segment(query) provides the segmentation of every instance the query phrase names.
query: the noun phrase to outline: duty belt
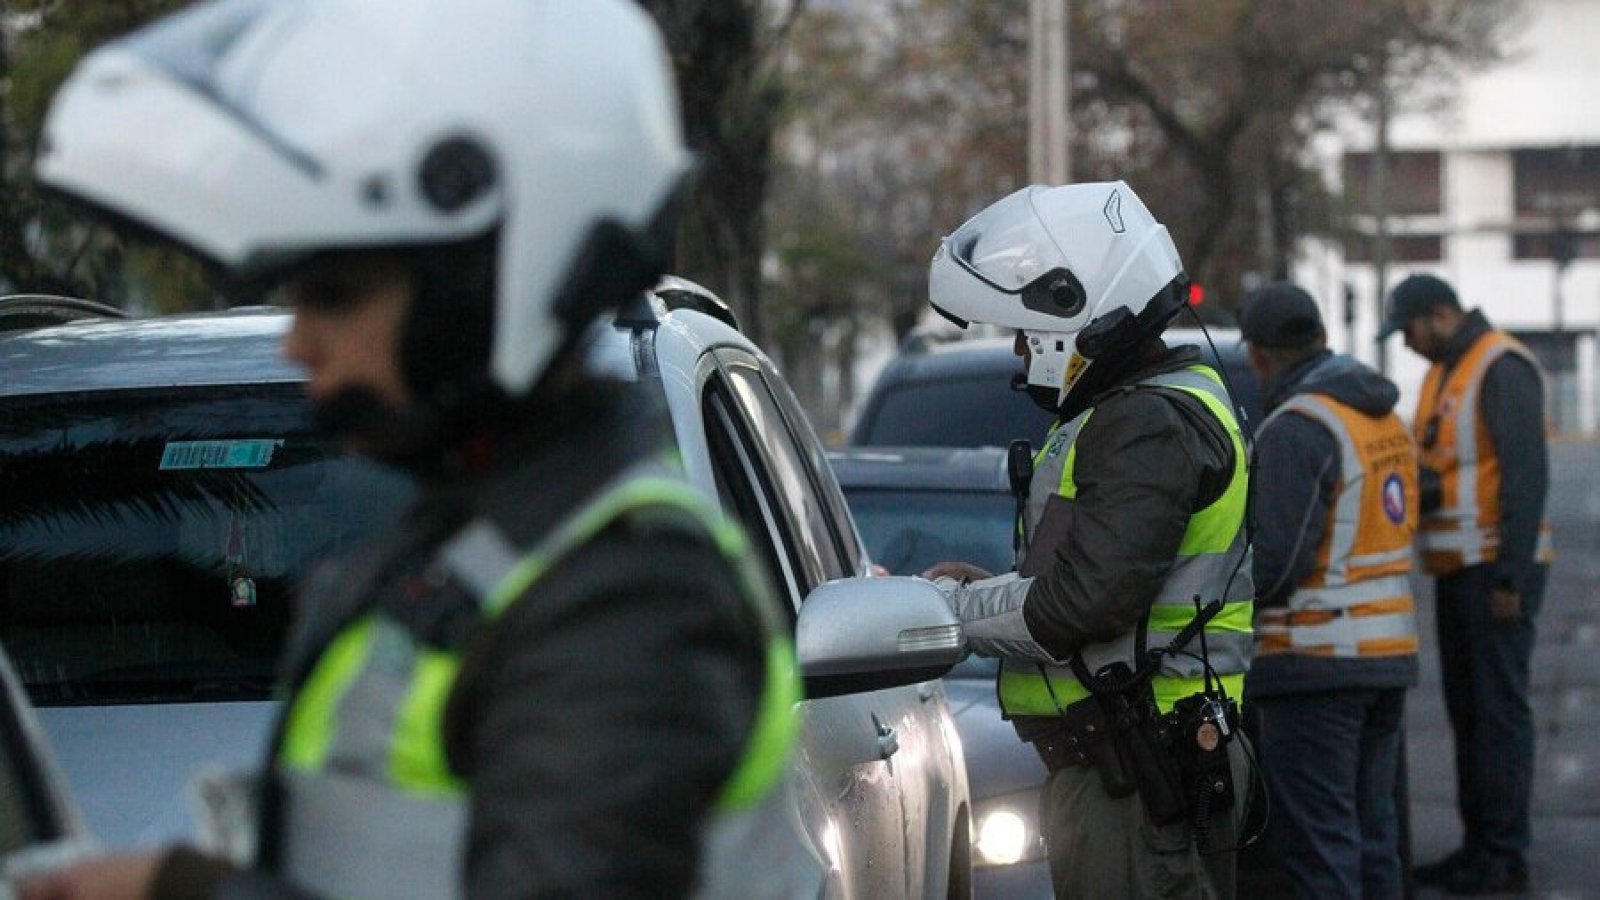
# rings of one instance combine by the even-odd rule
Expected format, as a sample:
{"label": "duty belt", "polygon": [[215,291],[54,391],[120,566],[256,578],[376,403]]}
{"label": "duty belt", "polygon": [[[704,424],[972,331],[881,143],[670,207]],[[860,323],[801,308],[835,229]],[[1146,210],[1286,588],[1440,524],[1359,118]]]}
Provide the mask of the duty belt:
{"label": "duty belt", "polygon": [[[1070,728],[1066,718],[1055,716],[1016,717],[1013,722],[1020,739],[1030,744],[1037,753],[1048,771],[1052,773],[1071,767],[1089,767],[1092,763],[1084,749],[1085,741],[1091,736],[1080,733],[1081,729]],[[1077,703],[1093,703],[1093,697]]]}

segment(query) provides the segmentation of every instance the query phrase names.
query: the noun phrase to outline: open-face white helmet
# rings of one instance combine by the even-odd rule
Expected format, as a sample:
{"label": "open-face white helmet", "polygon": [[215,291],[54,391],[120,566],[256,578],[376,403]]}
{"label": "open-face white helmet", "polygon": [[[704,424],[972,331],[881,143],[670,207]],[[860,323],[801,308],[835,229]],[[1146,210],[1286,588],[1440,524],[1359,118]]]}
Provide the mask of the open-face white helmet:
{"label": "open-face white helmet", "polygon": [[689,164],[669,62],[656,27],[635,1],[623,0],[211,0],[94,51],[73,73],[52,104],[43,134],[36,175],[47,187],[184,244],[236,279],[270,278],[316,256],[344,250],[433,247],[488,237],[491,242],[492,330],[480,376],[512,397],[527,395],[555,357],[600,309],[654,283],[670,245],[670,209]]}
{"label": "open-face white helmet", "polygon": [[1058,407],[1097,358],[1131,348],[1143,338],[1160,332],[1181,308],[1187,293],[1182,264],[1170,235],[1126,184],[1119,181],[1050,187],[1032,185],[1003,198],[972,217],[941,242],[930,267],[930,303],[937,311],[963,327],[972,321],[1020,330],[1028,343],[1031,359],[1026,377],[1030,392]]}

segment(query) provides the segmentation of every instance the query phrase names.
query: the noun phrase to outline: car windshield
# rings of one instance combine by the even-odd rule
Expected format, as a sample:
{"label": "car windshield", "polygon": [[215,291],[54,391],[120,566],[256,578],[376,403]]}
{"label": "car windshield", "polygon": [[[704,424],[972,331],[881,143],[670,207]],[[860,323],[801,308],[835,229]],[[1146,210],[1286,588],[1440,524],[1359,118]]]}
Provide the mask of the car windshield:
{"label": "car windshield", "polygon": [[362,461],[340,456],[312,432],[306,403],[298,384],[180,390],[101,393],[23,399],[0,405],[0,636],[35,703],[42,705],[269,698],[277,653],[285,636],[293,586],[311,564],[396,514],[411,492],[407,479]]}
{"label": "car windshield", "polygon": [[1010,391],[1003,380],[978,376],[965,379],[950,379],[904,383],[885,391],[869,425],[856,437],[856,444],[878,446],[1007,446],[1012,439],[1021,438],[1038,447],[1053,419],[1022,391]]}
{"label": "car windshield", "polygon": [[846,489],[850,507],[874,561],[897,575],[916,575],[940,561],[966,561],[994,573],[1009,571],[1014,566],[1011,529],[1017,509],[1013,497],[999,493],[910,490],[855,487]]}

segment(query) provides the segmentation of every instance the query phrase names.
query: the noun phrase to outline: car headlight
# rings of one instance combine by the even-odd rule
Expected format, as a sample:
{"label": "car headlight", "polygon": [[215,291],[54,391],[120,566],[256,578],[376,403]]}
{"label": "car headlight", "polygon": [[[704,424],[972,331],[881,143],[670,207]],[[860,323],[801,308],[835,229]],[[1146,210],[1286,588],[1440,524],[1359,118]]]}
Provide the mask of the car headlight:
{"label": "car headlight", "polygon": [[978,866],[1004,866],[1045,858],[1045,848],[1038,820],[1039,797],[1036,791],[1025,791],[982,800],[975,802],[974,864]]}

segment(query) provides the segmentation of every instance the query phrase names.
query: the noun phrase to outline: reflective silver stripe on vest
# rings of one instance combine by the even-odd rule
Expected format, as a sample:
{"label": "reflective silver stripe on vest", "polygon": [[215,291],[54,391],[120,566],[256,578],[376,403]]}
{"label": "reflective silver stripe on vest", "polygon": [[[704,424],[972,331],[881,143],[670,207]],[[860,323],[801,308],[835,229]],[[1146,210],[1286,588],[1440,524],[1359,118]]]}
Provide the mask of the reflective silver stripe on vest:
{"label": "reflective silver stripe on vest", "polygon": [[[1361,605],[1378,601],[1412,597],[1409,575],[1395,574],[1360,580],[1342,585],[1300,588],[1294,595],[1294,602],[1290,608],[1295,611],[1345,611]],[[1282,610],[1267,610],[1262,615],[1268,614]]]}
{"label": "reflective silver stripe on vest", "polygon": [[[1414,611],[1392,612],[1373,615],[1348,615],[1348,611],[1365,603],[1411,597],[1409,577],[1402,575],[1391,575],[1330,588],[1303,589],[1292,597],[1290,610],[1276,609],[1262,611],[1257,621],[1257,632],[1264,640],[1274,636],[1287,636],[1289,650],[1302,649],[1331,650],[1332,655],[1340,657],[1361,657],[1361,645],[1366,642],[1415,637],[1416,631]],[[1301,612],[1327,611],[1334,614],[1327,622],[1312,624],[1288,624],[1288,616]]]}
{"label": "reflective silver stripe on vest", "polygon": [[[693,896],[707,900],[810,900],[821,895],[826,869],[813,850],[798,817],[798,807],[792,792],[793,769],[789,777],[754,805],[734,811],[720,810],[709,816],[701,834],[703,858],[699,869],[702,879]],[[499,587],[525,560],[537,557],[553,559],[565,551],[576,536],[570,521],[561,524],[531,552],[519,553],[490,522],[476,519],[442,546],[438,555],[453,574],[471,587],[487,612]],[[682,475],[653,461],[634,465],[592,495],[605,498],[616,487],[641,477],[666,477],[682,482]]]}
{"label": "reflective silver stripe on vest", "polygon": [[[495,592],[515,570],[527,560],[537,558],[552,561],[569,549],[580,536],[576,533],[577,521],[573,519],[563,520],[531,550],[520,552],[490,521],[475,519],[462,528],[439,548],[437,554],[452,575],[470,588],[487,613],[494,615],[500,611],[489,608]],[[591,498],[605,498],[622,485],[644,477],[668,478],[682,482],[682,476],[653,459],[630,466],[591,494]]]}
{"label": "reflective silver stripe on vest", "polygon": [[1050,497],[1059,493],[1063,472],[1070,449],[1074,443],[1091,410],[1080,414],[1069,421],[1052,427],[1043,446],[1034,456],[1034,470],[1024,511],[1022,547],[1017,560],[1017,570],[1021,570],[1036,530]]}
{"label": "reflective silver stripe on vest", "polygon": [[285,870],[296,884],[319,896],[366,900],[448,900],[462,896],[463,853],[468,807],[464,799],[409,794],[391,789],[385,784],[328,770],[313,774],[280,770],[279,777],[286,794],[282,852]]}
{"label": "reflective silver stripe on vest", "polygon": [[1409,546],[1400,549],[1369,554],[1353,555],[1349,558],[1350,566],[1358,568],[1363,568],[1387,565],[1411,559],[1413,550]]}
{"label": "reflective silver stripe on vest", "polygon": [[1360,486],[1366,472],[1354,443],[1336,412],[1318,397],[1306,394],[1297,394],[1287,400],[1262,422],[1260,430],[1262,434],[1284,415],[1299,413],[1323,425],[1335,439],[1340,449],[1343,486],[1335,499],[1329,536],[1329,550],[1325,578],[1328,585],[1339,585],[1348,582],[1352,551],[1360,528],[1362,495]]}
{"label": "reflective silver stripe on vest", "polygon": [[[1497,553],[1500,541],[1498,530],[1487,530],[1474,527],[1461,531],[1419,531],[1419,539],[1426,538],[1424,550],[1458,552],[1462,554],[1464,565],[1484,562],[1492,551]],[[1548,527],[1542,524],[1536,539],[1534,557],[1535,561],[1547,561],[1554,555],[1553,531]]]}
{"label": "reflective silver stripe on vest", "polygon": [[438,555],[453,576],[471,589],[475,598],[482,604],[522,560],[524,556],[487,520],[475,519],[450,538],[438,551]]}
{"label": "reflective silver stripe on vest", "polygon": [[381,782],[387,780],[389,756],[403,702],[410,689],[417,660],[417,647],[403,627],[383,615],[373,618],[371,649],[367,660],[339,702],[335,727],[325,768],[345,775],[364,776]]}
{"label": "reflective silver stripe on vest", "polygon": [[[1489,365],[1511,349],[1508,344],[1498,341],[1483,354],[1468,380],[1459,401],[1455,417],[1455,439],[1457,502],[1454,507],[1442,507],[1423,517],[1417,536],[1419,550],[1424,552],[1453,551],[1461,553],[1464,565],[1481,563],[1487,559],[1486,545],[1499,540],[1496,531],[1479,527],[1479,514],[1477,464],[1477,439],[1478,403],[1483,377]],[[1441,374],[1441,389],[1450,376]],[[1432,530],[1439,528],[1449,529],[1443,532]]]}
{"label": "reflective silver stripe on vest", "polygon": [[[1240,526],[1226,552],[1177,557],[1152,606],[1194,613],[1194,597],[1198,594],[1204,603],[1216,598],[1233,579],[1224,603],[1250,602],[1254,597],[1253,577],[1247,555],[1246,530]],[[1092,408],[1052,431],[1036,461],[1026,512],[1025,535],[1030,541],[1050,496],[1059,493],[1068,457]],[[1253,654],[1253,636],[1247,632],[1224,632],[1207,629],[1204,638],[1215,674],[1235,674],[1245,671]],[[1230,409],[1232,405],[1224,387],[1215,380],[1191,369],[1160,374],[1140,381],[1139,385],[1204,391]],[[1134,665],[1136,635],[1132,630],[1111,640],[1086,646],[1080,651],[1090,672],[1118,660]],[[1175,677],[1198,677],[1205,673],[1201,660],[1187,656],[1165,656],[1160,674]],[[1071,670],[1063,666],[1041,666],[1004,661],[1003,666],[1034,676],[1042,669],[1049,678],[1075,680]],[[1148,629],[1147,648],[1163,647],[1176,636],[1177,630]],[[1201,654],[1198,637],[1183,649],[1197,657]]]}
{"label": "reflective silver stripe on vest", "polygon": [[[1464,566],[1478,564],[1490,559],[1498,546],[1498,525],[1488,528],[1479,525],[1477,424],[1482,383],[1488,367],[1507,353],[1514,353],[1534,364],[1536,372],[1540,371],[1531,354],[1504,340],[1497,340],[1480,358],[1461,396],[1455,418],[1455,438],[1457,502],[1453,507],[1441,508],[1425,516],[1417,536],[1419,549],[1424,552],[1460,552]],[[1448,376],[1441,375],[1441,389]],[[1549,547],[1547,538],[1540,549]]]}
{"label": "reflective silver stripe on vest", "polygon": [[[1228,605],[1253,602],[1255,594],[1252,567],[1249,559],[1246,528],[1241,523],[1227,549],[1220,553],[1206,553],[1178,558],[1154,604],[1193,612],[1195,595],[1200,595],[1203,604],[1220,597]],[[1207,629],[1205,638],[1213,670],[1219,674],[1233,674],[1246,671],[1253,653],[1253,636],[1248,632],[1221,632]],[[1159,374],[1140,383],[1206,392],[1226,409],[1233,410],[1232,401],[1224,386],[1213,378],[1192,369]],[[1202,662],[1186,656],[1164,663],[1163,672],[1191,677],[1203,674]],[[1177,635],[1175,631],[1160,631],[1151,628],[1147,644],[1152,647],[1159,646]],[[1198,639],[1185,650],[1198,655]],[[1246,452],[1241,434],[1239,452]]]}

